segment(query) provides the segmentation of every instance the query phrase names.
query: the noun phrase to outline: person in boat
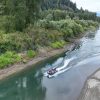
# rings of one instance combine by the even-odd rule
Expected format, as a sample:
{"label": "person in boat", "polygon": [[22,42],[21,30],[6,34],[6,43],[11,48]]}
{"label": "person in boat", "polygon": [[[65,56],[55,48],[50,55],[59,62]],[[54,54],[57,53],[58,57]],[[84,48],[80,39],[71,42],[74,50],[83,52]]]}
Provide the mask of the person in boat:
{"label": "person in boat", "polygon": [[53,68],[47,72],[49,73],[47,74],[51,75],[55,74],[57,72],[56,68]]}

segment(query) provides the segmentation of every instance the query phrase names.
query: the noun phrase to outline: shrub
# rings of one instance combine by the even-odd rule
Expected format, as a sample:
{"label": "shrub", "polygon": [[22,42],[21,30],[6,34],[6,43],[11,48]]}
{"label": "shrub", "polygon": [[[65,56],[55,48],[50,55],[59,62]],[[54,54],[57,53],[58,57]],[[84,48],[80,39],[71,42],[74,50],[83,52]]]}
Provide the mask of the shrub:
{"label": "shrub", "polygon": [[89,29],[93,31],[95,30],[95,27],[94,26],[90,26]]}
{"label": "shrub", "polygon": [[65,28],[61,30],[64,34],[64,38],[71,37],[73,37],[74,36],[73,31],[71,28],[65,27],[67,28]]}
{"label": "shrub", "polygon": [[57,41],[53,43],[51,43],[51,47],[55,49],[57,49],[61,48],[65,45],[65,41]]}
{"label": "shrub", "polygon": [[63,10],[54,10],[53,13],[53,20],[61,20],[66,18],[67,12]]}
{"label": "shrub", "polygon": [[75,23],[73,27],[72,28],[73,31],[75,35],[83,32],[83,27],[79,24]]}
{"label": "shrub", "polygon": [[32,58],[36,56],[36,52],[32,50],[28,50],[27,52],[27,56],[30,58]]}
{"label": "shrub", "polygon": [[50,21],[51,20],[53,19],[53,15],[52,14],[48,14],[46,17],[46,19]]}
{"label": "shrub", "polygon": [[[24,32],[20,32],[6,33],[5,32],[3,29],[2,25],[0,23],[0,53],[3,53],[7,51],[15,51],[20,52],[25,51],[30,49],[34,49],[34,50],[38,49],[38,46],[49,46],[51,42],[52,43],[56,41],[62,40],[64,40],[62,39],[67,40],[67,38],[70,38],[74,36],[78,35],[78,34],[90,29],[91,27],[93,30],[96,25],[97,27],[97,22],[89,21],[74,19],[75,20],[70,19],[66,19],[54,21],[54,20],[49,19],[49,18],[53,17],[51,15],[52,13],[48,15],[47,13],[47,19],[39,20],[37,21],[39,22],[34,23],[34,25],[31,24]],[[0,20],[3,23],[1,19]],[[4,19],[6,18],[1,18]],[[59,12],[58,10],[57,12]]]}
{"label": "shrub", "polygon": [[46,19],[54,20],[58,21],[56,20],[61,20],[66,18],[67,14],[66,10],[59,10],[55,9],[57,10],[46,10],[42,12],[41,13],[40,19],[41,18],[42,19]]}
{"label": "shrub", "polygon": [[21,61],[21,57],[17,54],[14,52],[8,51],[6,52],[0,56],[0,68],[4,68],[11,64],[13,64],[17,62]]}

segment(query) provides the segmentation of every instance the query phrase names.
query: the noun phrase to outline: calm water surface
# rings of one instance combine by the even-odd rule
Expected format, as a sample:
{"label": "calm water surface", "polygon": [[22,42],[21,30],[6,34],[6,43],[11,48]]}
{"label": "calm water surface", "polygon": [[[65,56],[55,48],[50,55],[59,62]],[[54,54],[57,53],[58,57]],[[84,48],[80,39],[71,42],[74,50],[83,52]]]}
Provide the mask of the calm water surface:
{"label": "calm water surface", "polygon": [[[34,66],[31,68],[18,74],[8,78],[9,79],[0,82],[0,100],[77,100],[78,97],[81,91],[85,81],[89,75],[90,75],[99,68],[100,68],[100,30],[95,31],[97,32],[91,32],[81,39],[79,46],[73,51],[69,53],[60,55],[61,56],[54,57],[47,60],[39,63]],[[72,66],[71,69],[61,74],[54,78],[50,79],[47,79],[49,78],[43,76],[43,74],[46,70],[50,68],[51,67],[64,65],[63,64],[64,59],[68,59],[74,57],[75,57],[76,58],[72,61],[70,63],[68,67]]]}

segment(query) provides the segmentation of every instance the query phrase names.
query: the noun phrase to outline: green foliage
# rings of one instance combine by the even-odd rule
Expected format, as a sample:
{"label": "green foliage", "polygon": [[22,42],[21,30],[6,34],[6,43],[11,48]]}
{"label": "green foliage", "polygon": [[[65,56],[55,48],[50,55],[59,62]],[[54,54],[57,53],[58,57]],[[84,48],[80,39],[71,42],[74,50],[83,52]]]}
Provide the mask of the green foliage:
{"label": "green foliage", "polygon": [[[38,21],[36,26],[40,28],[41,28],[41,27],[46,29],[47,30],[56,30],[60,32],[61,34],[60,35],[63,39],[67,40],[67,38],[71,37],[69,38],[79,35],[81,33],[82,33],[87,30],[90,29],[91,26],[96,27],[98,27],[98,23],[93,21],[87,20],[89,21],[84,20],[80,20],[76,19],[72,20],[71,19],[67,19],[56,21],[54,21],[50,20],[52,21],[48,20],[50,21],[44,19],[42,20],[40,20]],[[53,35],[52,33],[52,37],[55,37]],[[47,34],[49,34],[48,32]],[[50,38],[49,36],[48,38]],[[59,36],[58,37],[59,39]]]}
{"label": "green foliage", "polygon": [[[68,18],[67,16],[72,19],[77,19],[75,18],[81,19],[98,21],[99,19],[96,15],[96,13],[90,12],[86,10],[76,8],[76,4],[69,0],[1,0],[0,3],[0,19],[1,17],[0,24],[0,29],[3,28],[6,33],[12,32],[15,31],[24,31],[30,24],[34,24],[39,18],[41,19],[45,19],[49,20],[45,23],[48,25],[50,25],[50,23],[48,21],[52,20],[57,21],[62,20]],[[49,26],[47,27],[52,27],[50,26]]]}
{"label": "green foliage", "polygon": [[0,55],[0,69],[7,67],[9,65],[13,64],[17,62],[20,62],[21,61],[21,57],[17,54],[14,52],[8,51],[4,53],[5,54]]}
{"label": "green foliage", "polygon": [[40,20],[34,25],[36,26],[31,26],[26,29],[25,32],[19,32],[7,33],[1,30],[0,33],[0,51],[1,53],[9,50],[10,51],[15,51],[20,52],[25,50],[32,49],[36,50],[38,47],[39,46],[49,46],[50,43],[53,42],[61,40],[66,40],[67,42],[67,38],[71,38],[91,28],[92,27],[94,29],[93,27],[97,27],[98,25],[98,23],[97,22],[81,20],[74,20],[68,19],[56,21],[50,21],[46,20],[42,19],[44,20]]}
{"label": "green foliage", "polygon": [[61,48],[65,45],[68,38],[72,38],[79,35],[79,34],[91,29],[95,30],[95,28],[99,26],[98,22],[96,21],[100,21],[100,18],[96,17],[96,13],[90,12],[86,10],[76,8],[76,4],[69,0],[1,0],[0,3],[0,53],[5,53],[0,56],[0,68],[6,67],[7,65],[12,64],[18,61],[20,61],[20,58],[16,53],[7,51],[15,51],[19,52],[26,51],[28,50],[27,55],[30,59],[36,55],[36,53],[35,51],[40,47],[50,46],[55,49],[60,48]]}
{"label": "green foliage", "polygon": [[53,20],[53,15],[52,14],[48,14],[46,17],[46,18],[48,21]]}
{"label": "green foliage", "polygon": [[44,0],[44,2],[42,2],[41,8],[42,10],[53,9],[67,10],[70,11],[77,11],[78,10],[76,6],[76,4],[69,0]]}
{"label": "green foliage", "polygon": [[83,32],[84,31],[82,25],[75,23],[73,27],[72,28],[73,31],[75,35]]}
{"label": "green foliage", "polygon": [[26,49],[26,51],[29,47],[32,48],[33,47],[32,43],[32,39],[27,33],[23,33],[19,32],[6,34],[4,32],[0,32],[0,51],[1,53],[9,50],[10,51],[15,51],[20,52]]}
{"label": "green foliage", "polygon": [[27,56],[30,58],[32,58],[36,56],[36,52],[32,50],[28,50],[27,52]]}
{"label": "green foliage", "polygon": [[52,14],[53,16],[53,20],[61,20],[66,18],[66,16],[67,12],[65,11],[58,10],[54,10]]}
{"label": "green foliage", "polygon": [[30,24],[35,22],[38,17],[38,13],[40,8],[39,4],[40,5],[41,0],[2,0],[4,1],[0,1],[0,7],[4,7],[1,9],[0,8],[0,12],[2,12],[1,14],[2,16],[6,16],[6,18],[4,22],[5,23],[4,27],[5,25],[5,31],[7,32],[11,32],[13,30],[22,31]]}
{"label": "green foliage", "polygon": [[73,37],[74,36],[73,31],[71,28],[65,28],[61,30],[63,32],[64,36],[64,38],[71,37]]}
{"label": "green foliage", "polygon": [[89,28],[90,29],[88,30],[95,31],[95,27],[94,26],[90,26]]}
{"label": "green foliage", "polygon": [[51,47],[55,49],[63,48],[63,46],[67,43],[64,41],[58,41],[51,43]]}

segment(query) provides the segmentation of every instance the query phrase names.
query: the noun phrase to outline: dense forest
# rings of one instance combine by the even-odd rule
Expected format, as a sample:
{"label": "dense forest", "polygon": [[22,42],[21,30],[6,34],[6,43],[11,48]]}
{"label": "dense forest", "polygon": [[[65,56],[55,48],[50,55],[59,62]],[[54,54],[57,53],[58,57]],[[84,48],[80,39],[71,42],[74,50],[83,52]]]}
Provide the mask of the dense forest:
{"label": "dense forest", "polygon": [[42,11],[51,9],[52,10],[57,10],[55,9],[63,10],[67,11],[67,15],[71,17],[71,18],[78,17],[79,19],[92,20],[98,20],[97,15],[96,17],[96,13],[92,12],[90,12],[87,10],[83,10],[83,8],[79,9],[77,8],[76,3],[74,3],[69,0],[44,0],[44,1],[41,5],[41,7]]}
{"label": "dense forest", "polygon": [[27,51],[27,55],[30,57],[34,57],[39,51],[40,48],[46,47],[50,48],[55,49],[61,48],[69,42],[69,38],[73,39],[86,31],[90,30],[94,30],[99,26],[100,18],[96,16],[96,13],[92,12],[87,11],[89,10],[78,9],[76,3],[74,3],[69,0],[1,0],[0,3],[0,54],[1,52],[0,61],[0,67],[2,68],[7,65],[10,64],[20,61],[22,59],[16,53]]}

